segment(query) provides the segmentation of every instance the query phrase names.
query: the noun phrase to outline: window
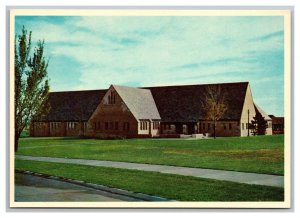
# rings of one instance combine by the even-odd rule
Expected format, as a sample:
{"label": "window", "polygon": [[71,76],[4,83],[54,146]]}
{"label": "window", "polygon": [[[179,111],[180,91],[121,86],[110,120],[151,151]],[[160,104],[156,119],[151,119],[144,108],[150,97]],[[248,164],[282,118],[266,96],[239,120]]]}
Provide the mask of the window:
{"label": "window", "polygon": [[107,96],[108,101],[107,104],[115,104],[116,98],[115,94],[116,93],[112,92]]}
{"label": "window", "polygon": [[246,123],[246,129],[248,129],[248,123]]}
{"label": "window", "polygon": [[226,130],[226,124],[223,124],[224,130]]}
{"label": "window", "polygon": [[148,128],[148,122],[146,121],[141,121],[140,124],[140,130],[147,130]]}
{"label": "window", "polygon": [[229,128],[231,131],[232,127],[232,124],[230,122],[229,124]]}
{"label": "window", "polygon": [[208,124],[208,130],[212,129],[211,128],[211,126],[209,122]]}
{"label": "window", "polygon": [[242,123],[242,130],[244,130],[244,123]]}
{"label": "window", "polygon": [[205,130],[205,123],[203,123],[203,130]]}
{"label": "window", "polygon": [[97,123],[97,129],[100,130],[101,128],[101,124],[99,120]]}
{"label": "window", "polygon": [[105,130],[108,130],[108,122],[105,122]]}
{"label": "window", "polygon": [[159,122],[155,121],[153,123],[153,129],[159,129]]}

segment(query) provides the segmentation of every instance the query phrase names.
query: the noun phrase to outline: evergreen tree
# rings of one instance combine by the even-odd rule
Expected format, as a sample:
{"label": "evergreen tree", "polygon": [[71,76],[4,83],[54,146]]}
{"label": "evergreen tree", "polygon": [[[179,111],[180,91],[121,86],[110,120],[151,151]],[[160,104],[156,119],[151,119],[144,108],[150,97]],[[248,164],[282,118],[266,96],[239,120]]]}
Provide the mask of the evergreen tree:
{"label": "evergreen tree", "polygon": [[47,77],[47,73],[48,61],[45,60],[44,53],[44,41],[38,41],[33,53],[31,55],[31,38],[32,32],[30,31],[27,35],[27,30],[23,27],[21,35],[15,37],[14,57],[15,89],[15,152],[18,150],[18,144],[21,133],[24,129],[24,128],[29,126],[33,116],[37,118],[42,116],[50,107],[47,103],[49,90],[49,85]]}
{"label": "evergreen tree", "polygon": [[256,115],[255,116],[251,122],[250,128],[252,129],[252,134],[255,135],[265,135],[267,126],[267,121],[265,121],[265,119],[259,111],[256,111]]}

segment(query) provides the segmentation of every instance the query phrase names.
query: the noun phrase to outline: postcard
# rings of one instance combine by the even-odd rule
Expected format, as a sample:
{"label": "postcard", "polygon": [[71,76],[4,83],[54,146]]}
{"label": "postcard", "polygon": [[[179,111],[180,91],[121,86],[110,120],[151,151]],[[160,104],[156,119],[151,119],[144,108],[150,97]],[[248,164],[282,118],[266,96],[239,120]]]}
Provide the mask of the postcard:
{"label": "postcard", "polygon": [[40,9],[10,9],[10,203],[10,207],[17,208],[62,207],[79,208],[290,208],[291,204],[291,17],[291,10],[259,10],[142,9]]}

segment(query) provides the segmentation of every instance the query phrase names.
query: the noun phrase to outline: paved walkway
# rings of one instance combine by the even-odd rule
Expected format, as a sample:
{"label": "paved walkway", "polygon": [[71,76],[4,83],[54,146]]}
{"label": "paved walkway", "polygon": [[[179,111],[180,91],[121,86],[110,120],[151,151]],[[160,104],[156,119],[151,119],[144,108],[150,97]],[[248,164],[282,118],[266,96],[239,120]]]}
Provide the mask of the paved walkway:
{"label": "paved walkway", "polygon": [[96,166],[110,167],[126,169],[130,169],[146,171],[151,171],[170,174],[174,174],[186,176],[192,176],[202,178],[214,179],[219,180],[229,181],[241,183],[261,185],[271,186],[278,187],[284,187],[284,177],[282,176],[264,174],[250,173],[230,171],[196,168],[184,167],[161,165],[147,164],[133,163],[113,161],[90,160],[82,159],[73,159],[61,158],[47,157],[43,157],[23,156],[19,155],[15,158],[23,160],[29,160],[49,162],[62,163],[76,164]]}

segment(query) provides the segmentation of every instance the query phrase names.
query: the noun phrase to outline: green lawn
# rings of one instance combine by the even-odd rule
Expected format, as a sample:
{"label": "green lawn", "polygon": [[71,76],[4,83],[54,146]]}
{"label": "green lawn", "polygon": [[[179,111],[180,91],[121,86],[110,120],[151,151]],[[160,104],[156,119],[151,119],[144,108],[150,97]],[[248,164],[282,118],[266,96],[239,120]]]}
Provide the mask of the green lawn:
{"label": "green lawn", "polygon": [[284,192],[282,188],[278,188],[265,186],[252,185],[198,178],[186,176],[171,175],[153,172],[146,172],[134,170],[130,170],[102,167],[87,166],[72,164],[52,163],[20,160],[16,160],[16,169],[21,170],[26,170],[67,178],[79,180],[91,183],[104,185],[117,188],[158,196],[180,201],[284,201]]}
{"label": "green lawn", "polygon": [[202,140],[188,140],[140,139],[118,140],[107,140],[68,138],[20,138],[20,148],[17,154],[20,155],[41,156],[105,160],[145,163],[207,168],[260,173],[284,175],[284,135],[275,135],[273,136],[241,137],[232,137]]}

